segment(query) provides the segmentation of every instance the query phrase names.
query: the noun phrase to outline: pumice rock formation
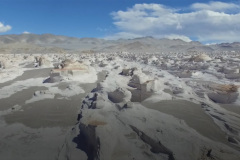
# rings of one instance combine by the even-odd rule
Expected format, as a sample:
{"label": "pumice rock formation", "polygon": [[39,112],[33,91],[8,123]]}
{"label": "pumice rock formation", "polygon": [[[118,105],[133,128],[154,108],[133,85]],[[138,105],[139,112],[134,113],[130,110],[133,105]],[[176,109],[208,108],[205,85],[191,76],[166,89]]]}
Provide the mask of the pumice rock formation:
{"label": "pumice rock formation", "polygon": [[240,154],[240,80],[239,76],[240,52],[238,45],[234,43],[225,44],[205,45],[198,42],[185,42],[181,40],[155,39],[151,37],[147,37],[125,40],[106,40],[91,38],[82,39],[51,35],[31,35],[0,35],[0,159],[9,160],[34,160],[38,158],[46,160],[131,160],[218,160],[240,160]]}

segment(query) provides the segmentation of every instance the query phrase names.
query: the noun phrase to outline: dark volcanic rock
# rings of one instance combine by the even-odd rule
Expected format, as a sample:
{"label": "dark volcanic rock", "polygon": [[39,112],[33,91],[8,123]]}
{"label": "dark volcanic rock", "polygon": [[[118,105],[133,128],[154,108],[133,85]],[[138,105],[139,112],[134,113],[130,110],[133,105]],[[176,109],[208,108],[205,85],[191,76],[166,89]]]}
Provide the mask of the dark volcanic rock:
{"label": "dark volcanic rock", "polygon": [[103,87],[102,87],[100,83],[97,83],[96,89],[95,87],[91,92],[97,92],[101,91]]}
{"label": "dark volcanic rock", "polygon": [[80,134],[78,136],[73,139],[73,143],[74,141],[77,145],[77,148],[80,149],[86,153],[88,157],[88,160],[100,160],[99,154],[100,146],[100,141],[98,137],[96,137],[96,133],[95,130],[96,126],[89,125],[87,126],[81,123],[79,124]]}
{"label": "dark volcanic rock", "polygon": [[122,102],[124,97],[124,93],[119,89],[118,89],[113,92],[109,92],[108,95],[108,99],[114,103],[118,103]]}
{"label": "dark volcanic rock", "polygon": [[141,86],[139,78],[137,75],[134,75],[128,84],[128,86],[139,89],[141,88]]}
{"label": "dark volcanic rock", "polygon": [[216,115],[210,114],[210,115],[216,119],[220,120],[218,121],[227,122],[225,120],[220,117]]}
{"label": "dark volcanic rock", "polygon": [[225,126],[227,130],[236,135],[238,135],[238,131],[235,130],[226,123],[224,123],[224,127]]}
{"label": "dark volcanic rock", "polygon": [[185,91],[181,88],[178,87],[174,88],[173,92],[172,90],[173,94],[179,94],[184,92]]}
{"label": "dark volcanic rock", "polygon": [[227,104],[235,102],[238,97],[239,93],[208,93],[208,97],[213,101],[217,103],[220,103]]}
{"label": "dark volcanic rock", "polygon": [[128,82],[128,86],[132,87],[133,89],[128,90],[132,93],[131,101],[134,102],[140,102],[144,100],[152,95],[152,93],[147,91],[147,83],[140,84],[140,81],[138,76],[137,75],[133,75],[133,76],[129,83]]}
{"label": "dark volcanic rock", "polygon": [[228,141],[231,143],[238,144],[238,143],[234,138],[230,137],[228,137]]}
{"label": "dark volcanic rock", "polygon": [[137,134],[141,139],[141,140],[151,146],[151,152],[156,153],[154,154],[160,153],[167,154],[169,156],[168,160],[175,160],[174,155],[173,157],[173,152],[167,148],[163,145],[162,145],[160,141],[158,142],[154,140],[143,132],[139,130],[135,127],[134,126],[130,126],[134,132],[138,133]]}
{"label": "dark volcanic rock", "polygon": [[128,76],[132,76],[134,71],[135,69],[136,71],[136,68],[132,68],[130,69],[123,69],[121,73],[119,74],[121,75]]}

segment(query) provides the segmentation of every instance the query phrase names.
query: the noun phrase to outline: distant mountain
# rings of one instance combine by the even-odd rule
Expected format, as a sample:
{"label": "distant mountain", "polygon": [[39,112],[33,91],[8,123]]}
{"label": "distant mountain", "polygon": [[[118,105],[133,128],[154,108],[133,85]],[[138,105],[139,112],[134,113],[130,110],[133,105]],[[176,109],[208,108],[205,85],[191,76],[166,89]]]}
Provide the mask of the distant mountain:
{"label": "distant mountain", "polygon": [[86,53],[91,52],[125,52],[144,53],[148,52],[152,53],[187,52],[209,52],[232,51],[240,51],[240,42],[230,43],[225,43],[213,45],[204,45],[196,41],[188,42],[178,39],[171,40],[166,38],[162,39],[156,39],[152,37],[146,37],[131,39],[108,40],[93,38],[77,38],[64,36],[60,36],[49,34],[40,34],[42,35],[34,34],[25,34],[15,35],[0,35],[0,53],[24,53],[37,52],[42,53],[63,52],[82,52]]}
{"label": "distant mountain", "polygon": [[240,42],[234,42],[232,43],[223,43],[210,46],[215,50],[218,51],[229,51],[227,52],[236,51],[240,51]]}

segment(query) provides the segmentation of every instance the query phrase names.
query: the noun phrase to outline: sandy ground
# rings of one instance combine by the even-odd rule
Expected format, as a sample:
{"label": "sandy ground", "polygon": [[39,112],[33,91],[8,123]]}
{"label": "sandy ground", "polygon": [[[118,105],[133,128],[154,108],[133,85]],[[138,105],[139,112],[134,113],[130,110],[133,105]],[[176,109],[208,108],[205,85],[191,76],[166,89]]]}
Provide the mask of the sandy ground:
{"label": "sandy ground", "polygon": [[221,104],[220,106],[229,111],[239,114],[239,118],[240,116],[240,105],[230,104]]}
{"label": "sandy ground", "polygon": [[[80,87],[86,92],[68,98],[64,98],[57,94],[54,99],[46,99],[41,101],[37,101],[33,103],[25,104],[26,100],[30,99],[35,91],[47,89],[44,87],[30,87],[14,94],[7,98],[0,99],[0,111],[3,111],[10,110],[10,113],[0,115],[0,159],[7,160],[16,160],[14,159],[23,160],[52,160],[56,158],[59,150],[64,141],[66,136],[73,125],[76,123],[78,111],[82,100],[96,85],[97,82],[90,84],[81,84]],[[18,81],[23,81],[31,78],[48,77],[50,69],[37,69],[25,71],[23,75],[5,83],[1,83],[0,87],[6,86]],[[104,79],[105,75],[103,72],[98,75],[98,82]],[[15,111],[10,108],[17,104],[22,108],[19,110]],[[67,83],[61,83],[56,87],[63,88],[68,85]]]}
{"label": "sandy ground", "polygon": [[33,78],[48,77],[50,72],[51,68],[42,68],[44,69],[39,69],[29,70],[25,71],[21,76],[19,76],[12,80],[2,83],[0,83],[0,88],[5,87],[3,86],[7,86],[13,83],[14,82],[19,81],[23,81],[28,79]]}
{"label": "sandy ground", "polygon": [[155,103],[150,103],[146,101],[142,102],[142,104],[148,108],[156,110],[173,116],[180,119],[180,121],[183,120],[185,121],[187,125],[194,129],[199,133],[206,137],[215,141],[222,142],[229,145],[225,137],[225,133],[215,124],[211,117],[206,114],[203,110],[199,104],[196,104],[192,102],[184,100],[165,100]]}
{"label": "sandy ground", "polygon": [[25,104],[25,101],[24,100],[30,99],[35,91],[40,90],[48,89],[45,87],[30,87],[30,88],[22,90],[21,92],[14,93],[11,97],[0,99],[0,105],[1,103],[0,111],[3,111],[12,107],[17,104],[21,106]]}

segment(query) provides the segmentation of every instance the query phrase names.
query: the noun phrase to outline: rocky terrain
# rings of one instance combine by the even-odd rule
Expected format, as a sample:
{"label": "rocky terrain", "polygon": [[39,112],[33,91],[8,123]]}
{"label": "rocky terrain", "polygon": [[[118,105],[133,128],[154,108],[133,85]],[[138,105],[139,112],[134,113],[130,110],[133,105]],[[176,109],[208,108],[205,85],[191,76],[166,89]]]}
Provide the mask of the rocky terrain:
{"label": "rocky terrain", "polygon": [[198,42],[186,42],[179,40],[173,40],[163,39],[159,40],[148,37],[136,39],[111,41],[98,39],[80,39],[49,35],[31,35],[10,35],[0,36],[0,106],[0,158],[6,160],[18,159],[23,160],[75,160],[79,159],[94,160],[113,160],[131,159],[144,160],[148,159],[171,160],[240,160],[240,66],[239,43],[228,44],[204,45]]}

